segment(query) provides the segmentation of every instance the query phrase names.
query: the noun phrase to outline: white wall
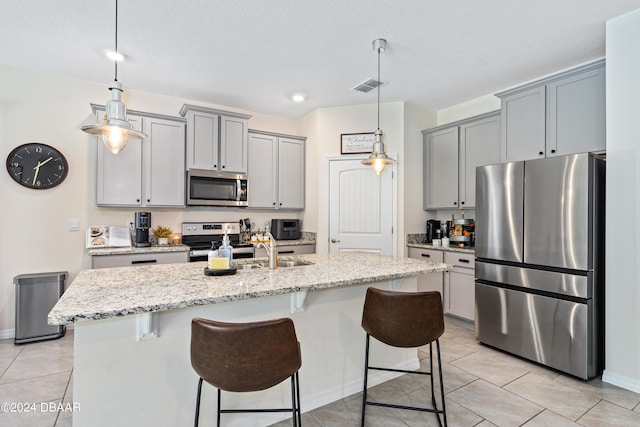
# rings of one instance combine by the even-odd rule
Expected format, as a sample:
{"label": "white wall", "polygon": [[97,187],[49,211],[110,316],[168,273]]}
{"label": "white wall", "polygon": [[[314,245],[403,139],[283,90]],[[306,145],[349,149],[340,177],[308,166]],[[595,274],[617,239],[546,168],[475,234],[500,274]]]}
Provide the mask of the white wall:
{"label": "white wall", "polygon": [[[133,218],[134,212],[141,209],[121,208],[101,208],[95,206],[95,190],[96,138],[80,131],[81,124],[95,122],[88,103],[104,104],[110,96],[106,83],[94,83],[28,71],[0,64],[0,158],[5,159],[14,147],[31,141],[42,142],[60,149],[69,162],[69,175],[63,184],[51,190],[32,190],[19,186],[4,172],[0,173],[0,280],[0,338],[11,336],[14,325],[14,310],[15,304],[13,279],[17,274],[60,271],[69,271],[71,280],[79,270],[90,266],[90,260],[84,248],[84,231],[68,232],[68,220],[79,219],[81,231],[94,224],[124,225]],[[182,221],[235,221],[249,216],[261,228],[271,217],[290,218],[303,217],[301,212],[260,211],[232,208],[190,208],[186,209],[144,209],[152,212],[152,225],[172,226],[177,232]],[[157,95],[128,89],[124,81],[124,101],[129,109],[176,116],[184,102],[232,111],[238,111],[222,106]],[[257,114],[249,120],[249,128],[303,136],[296,121]]]}
{"label": "white wall", "polygon": [[635,222],[640,216],[640,139],[640,128],[638,102],[640,95],[640,9],[607,22],[606,45],[607,59],[607,195],[606,210],[608,231],[606,241],[606,365],[603,380],[640,393],[640,270],[638,244],[640,240],[640,228],[633,226],[622,229],[622,225]]}
{"label": "white wall", "polygon": [[444,109],[437,111],[437,124],[438,126],[475,116],[481,114],[501,109],[501,104],[500,99],[493,95],[487,95]]}

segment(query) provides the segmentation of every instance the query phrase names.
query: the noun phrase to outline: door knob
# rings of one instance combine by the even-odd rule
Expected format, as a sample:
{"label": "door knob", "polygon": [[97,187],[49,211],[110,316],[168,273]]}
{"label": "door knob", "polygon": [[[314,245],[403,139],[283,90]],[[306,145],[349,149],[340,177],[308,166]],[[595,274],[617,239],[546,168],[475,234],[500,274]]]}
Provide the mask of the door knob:
{"label": "door knob", "polygon": [[331,243],[338,243],[341,241],[339,240],[335,240],[337,239],[333,238],[331,239]]}

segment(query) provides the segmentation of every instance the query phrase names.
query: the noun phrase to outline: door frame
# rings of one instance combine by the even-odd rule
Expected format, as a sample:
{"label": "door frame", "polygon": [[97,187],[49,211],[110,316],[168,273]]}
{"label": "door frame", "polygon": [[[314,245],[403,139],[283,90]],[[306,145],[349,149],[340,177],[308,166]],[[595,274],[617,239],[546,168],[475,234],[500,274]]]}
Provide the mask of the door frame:
{"label": "door frame", "polygon": [[[357,154],[359,155],[339,156],[327,156],[325,162],[326,178],[324,200],[326,200],[324,215],[326,219],[327,241],[327,253],[329,253],[330,227],[330,202],[331,162],[336,161],[349,161],[354,160],[361,161],[370,157],[366,154]],[[384,174],[391,172],[393,174],[392,185],[392,227],[393,231],[392,236],[392,256],[398,256],[398,200],[397,196],[398,190],[398,182],[397,163],[386,167]],[[397,153],[387,153],[388,157],[397,161]],[[372,169],[370,173],[375,173]]]}

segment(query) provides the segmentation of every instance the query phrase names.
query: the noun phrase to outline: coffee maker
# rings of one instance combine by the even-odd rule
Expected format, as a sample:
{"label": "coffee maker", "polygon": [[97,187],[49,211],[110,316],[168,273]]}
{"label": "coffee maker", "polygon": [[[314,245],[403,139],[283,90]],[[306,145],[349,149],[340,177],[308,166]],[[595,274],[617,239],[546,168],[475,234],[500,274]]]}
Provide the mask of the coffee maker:
{"label": "coffee maker", "polygon": [[438,220],[428,220],[426,223],[426,236],[425,243],[432,243],[433,239],[435,239],[437,234],[437,231],[439,231],[441,226],[441,222]]}
{"label": "coffee maker", "polygon": [[137,247],[147,247],[151,246],[149,239],[149,230],[151,222],[151,212],[136,212],[134,225],[135,229],[135,241],[134,245]]}

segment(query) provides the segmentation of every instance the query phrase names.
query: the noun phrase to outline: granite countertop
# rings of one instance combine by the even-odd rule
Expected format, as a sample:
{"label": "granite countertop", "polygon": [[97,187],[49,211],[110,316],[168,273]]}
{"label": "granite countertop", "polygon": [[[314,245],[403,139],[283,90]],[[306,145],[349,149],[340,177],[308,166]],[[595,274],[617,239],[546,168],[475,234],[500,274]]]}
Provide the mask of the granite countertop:
{"label": "granite countertop", "polygon": [[153,253],[172,252],[186,252],[190,250],[189,246],[178,244],[179,245],[170,244],[168,245],[158,245],[146,247],[137,247],[133,246],[129,247],[118,247],[96,248],[88,249],[87,253],[92,256],[116,255],[131,254]]}
{"label": "granite countertop", "polygon": [[426,249],[446,251],[455,252],[475,254],[475,248],[465,247],[463,248],[451,245],[450,247],[435,246],[431,244],[423,243],[407,243],[407,246],[422,249]]}
{"label": "granite countertop", "polygon": [[422,233],[418,233],[414,234],[407,234],[406,239],[406,246],[411,247],[422,249],[438,250],[474,254],[476,250],[472,247],[460,247],[455,244],[457,243],[451,243],[449,247],[435,246],[423,242],[426,240],[426,234]]}
{"label": "granite countertop", "polygon": [[[95,320],[151,312],[165,311],[174,309],[312,290],[361,284],[397,279],[435,272],[448,271],[449,265],[402,257],[396,257],[360,252],[348,252],[332,254],[311,254],[280,258],[281,260],[294,259],[314,264],[309,265],[274,269],[260,268],[245,270],[239,269],[237,274],[226,276],[205,276],[203,272],[207,262],[150,265],[84,270],[79,273],[49,314],[48,320],[51,325],[61,325],[84,320]],[[237,260],[235,264],[265,261],[265,259]]]}

